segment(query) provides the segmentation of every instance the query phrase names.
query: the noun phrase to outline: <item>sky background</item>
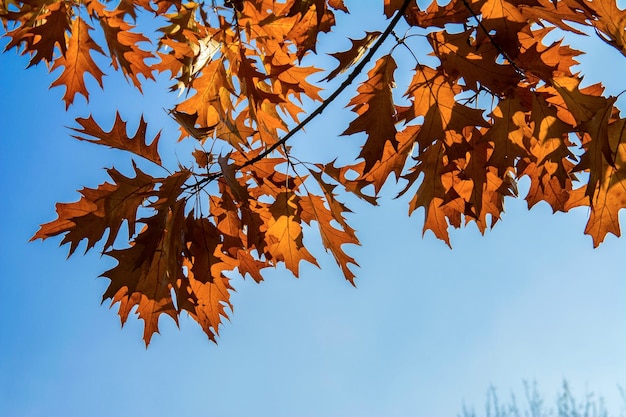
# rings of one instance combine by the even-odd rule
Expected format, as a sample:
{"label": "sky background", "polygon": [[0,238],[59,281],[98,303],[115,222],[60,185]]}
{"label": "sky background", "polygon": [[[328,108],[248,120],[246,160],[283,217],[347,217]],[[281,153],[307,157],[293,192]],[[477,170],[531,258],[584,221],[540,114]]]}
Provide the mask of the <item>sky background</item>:
{"label": "sky background", "polygon": [[[94,88],[89,106],[80,98],[66,114],[61,89],[47,90],[53,78],[42,65],[24,71],[28,61],[11,51],[0,56],[2,101],[0,105],[0,193],[2,200],[0,231],[0,416],[152,417],[169,416],[271,417],[316,416],[456,416],[465,404],[481,410],[491,384],[503,398],[513,391],[522,398],[524,380],[535,381],[551,406],[564,378],[580,399],[587,391],[603,396],[612,416],[626,413],[617,385],[626,386],[626,239],[609,235],[597,250],[583,232],[588,214],[585,208],[554,215],[545,203],[527,211],[524,200],[507,200],[505,218],[483,237],[474,226],[451,232],[452,251],[429,232],[422,238],[423,210],[407,218],[407,199],[392,200],[393,187],[384,187],[381,208],[350,201],[351,221],[363,245],[348,251],[360,262],[356,290],[348,284],[315,235],[307,239],[322,269],[304,263],[298,280],[280,268],[269,271],[263,284],[235,278],[231,320],[221,327],[218,346],[209,342],[199,326],[183,315],[179,330],[171,320],[161,320],[161,335],[155,335],[148,350],[141,339],[143,322],[131,318],[121,331],[116,309],[99,302],[109,280],[96,277],[114,265],[95,251],[66,260],[67,248],[58,248],[60,238],[28,243],[40,224],[55,219],[54,203],[76,201],[80,187],[94,187],[107,179],[104,167],[113,166],[127,173],[131,165],[125,154],[72,139],[66,127],[92,112],[108,127],[117,107],[134,130],[139,114],[144,113],[152,133],[162,128],[161,149],[173,164],[190,160],[184,144],[176,145],[177,129],[162,110],[173,99],[162,94],[169,84],[148,85],[142,97],[116,75],[105,79],[105,93]],[[341,111],[353,93],[348,92],[292,142],[313,159],[334,149],[355,148],[358,139],[342,138],[340,147],[320,146],[340,134],[354,115]],[[626,59],[595,40],[576,38],[575,46],[593,53],[580,59],[589,83],[602,80],[614,96],[625,89]],[[352,15],[336,14],[345,34],[358,39],[365,30],[381,30],[382,1],[346,1]],[[320,52],[346,50],[349,43],[321,37]],[[318,58],[320,66],[334,61],[323,56]],[[521,180],[520,191],[523,196],[529,184]],[[626,109],[623,96],[619,107]]]}

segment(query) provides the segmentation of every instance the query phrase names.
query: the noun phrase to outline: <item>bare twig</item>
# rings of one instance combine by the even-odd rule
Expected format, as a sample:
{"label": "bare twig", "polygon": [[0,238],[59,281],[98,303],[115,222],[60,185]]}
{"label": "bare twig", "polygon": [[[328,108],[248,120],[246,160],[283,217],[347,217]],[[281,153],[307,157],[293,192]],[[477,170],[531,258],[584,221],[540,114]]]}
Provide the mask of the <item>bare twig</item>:
{"label": "bare twig", "polygon": [[[345,81],[308,116],[292,129],[282,138],[255,157],[247,161],[240,166],[236,166],[235,169],[240,169],[253,164],[263,159],[279,147],[284,145],[288,140],[301,130],[311,121],[325,110],[356,78],[362,72],[364,68],[387,38],[393,31],[395,27],[404,14],[412,0],[405,0],[383,33],[359,63],[354,68]],[[224,175],[221,171],[204,178],[193,186],[199,186],[212,181]]]}

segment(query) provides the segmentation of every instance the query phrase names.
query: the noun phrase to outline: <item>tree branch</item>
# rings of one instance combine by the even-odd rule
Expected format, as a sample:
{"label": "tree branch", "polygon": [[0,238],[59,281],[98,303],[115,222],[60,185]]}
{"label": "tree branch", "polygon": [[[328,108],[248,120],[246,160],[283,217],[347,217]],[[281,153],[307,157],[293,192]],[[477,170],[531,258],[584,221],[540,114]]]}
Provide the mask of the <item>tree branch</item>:
{"label": "tree branch", "polygon": [[[281,139],[255,157],[247,161],[240,166],[236,166],[235,169],[240,169],[253,164],[263,159],[279,147],[284,145],[287,141],[306,126],[311,121],[325,110],[357,77],[382,45],[387,38],[393,31],[395,27],[404,14],[409,5],[414,0],[405,0],[383,33],[367,53],[342,84],[308,116],[292,129]],[[216,179],[224,175],[221,171],[208,176],[193,186],[198,186]]]}

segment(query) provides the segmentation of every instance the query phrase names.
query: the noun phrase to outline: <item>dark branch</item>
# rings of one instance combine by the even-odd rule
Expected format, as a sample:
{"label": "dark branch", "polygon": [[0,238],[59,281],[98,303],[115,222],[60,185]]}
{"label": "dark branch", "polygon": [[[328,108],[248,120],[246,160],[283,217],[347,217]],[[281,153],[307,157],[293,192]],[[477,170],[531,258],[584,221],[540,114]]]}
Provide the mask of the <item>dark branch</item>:
{"label": "dark branch", "polygon": [[[287,141],[306,126],[311,121],[325,110],[355,79],[362,72],[364,68],[387,38],[393,31],[395,27],[404,14],[409,5],[414,0],[404,0],[403,4],[398,10],[396,14],[380,37],[350,74],[343,83],[308,116],[305,119],[292,129],[282,138],[255,157],[236,167],[237,170],[253,164],[263,159],[279,147],[284,145]],[[224,174],[220,171],[213,174],[193,185],[198,187],[204,183],[210,182],[222,176]]]}

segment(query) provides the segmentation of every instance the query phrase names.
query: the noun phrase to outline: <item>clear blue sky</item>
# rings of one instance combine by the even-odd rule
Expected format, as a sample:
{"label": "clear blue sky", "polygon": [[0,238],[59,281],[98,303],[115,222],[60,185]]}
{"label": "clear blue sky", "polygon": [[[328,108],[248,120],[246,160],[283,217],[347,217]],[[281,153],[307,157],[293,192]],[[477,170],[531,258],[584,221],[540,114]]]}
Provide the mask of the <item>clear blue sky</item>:
{"label": "clear blue sky", "polygon": [[[12,52],[1,55],[0,151],[2,209],[0,235],[0,416],[126,417],[197,416],[242,417],[456,416],[464,403],[482,409],[487,389],[493,384],[505,398],[512,389],[522,396],[522,380],[536,380],[550,404],[565,377],[579,397],[587,390],[603,395],[612,414],[624,412],[617,385],[626,386],[626,240],[609,235],[602,246],[594,251],[590,237],[584,235],[586,209],[554,215],[545,204],[528,211],[523,200],[508,200],[504,220],[483,238],[474,227],[452,232],[453,251],[429,233],[421,237],[423,212],[407,218],[407,200],[392,200],[393,188],[385,188],[381,208],[352,202],[350,220],[358,232],[363,246],[349,250],[360,263],[356,290],[344,281],[332,258],[321,251],[318,238],[310,239],[322,269],[304,265],[300,279],[291,278],[283,269],[268,272],[262,285],[236,278],[231,321],[222,326],[218,345],[211,344],[195,323],[183,316],[180,329],[165,319],[147,351],[141,339],[141,322],[131,319],[121,331],[116,311],[99,302],[108,280],[95,278],[113,264],[96,253],[65,259],[68,250],[57,246],[59,239],[27,243],[40,224],[54,219],[54,202],[76,201],[81,186],[93,187],[107,179],[103,166],[129,170],[130,162],[123,154],[71,139],[65,126],[73,126],[73,118],[94,112],[100,121],[112,121],[116,106],[128,120],[144,112],[153,132],[163,127],[162,147],[172,164],[189,156],[176,148],[176,127],[164,116],[165,98],[158,87],[147,87],[145,96],[137,95],[114,75],[105,80],[106,93],[94,89],[89,107],[81,98],[66,114],[61,89],[46,89],[53,79],[42,66],[24,71],[27,61]],[[614,95],[625,89],[626,58],[589,39],[580,47],[594,53],[581,59],[590,81],[603,81]],[[350,98],[350,92],[293,141],[308,152],[323,152],[318,141],[339,135],[352,116],[341,110]],[[382,0],[347,1],[351,16],[337,15],[350,37],[359,38],[364,30],[377,30]],[[329,52],[348,47],[323,37],[319,50]]]}

